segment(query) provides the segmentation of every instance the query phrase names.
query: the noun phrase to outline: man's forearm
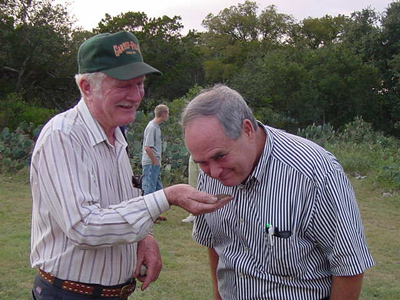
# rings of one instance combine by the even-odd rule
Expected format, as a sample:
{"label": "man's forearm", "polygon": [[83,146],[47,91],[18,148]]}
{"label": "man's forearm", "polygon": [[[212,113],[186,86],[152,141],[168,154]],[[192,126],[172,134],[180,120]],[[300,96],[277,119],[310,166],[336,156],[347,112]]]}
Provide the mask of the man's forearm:
{"label": "man's forearm", "polygon": [[145,150],[147,154],[151,160],[153,165],[158,165],[159,163],[154,153],[150,147],[145,147]]}
{"label": "man's forearm", "polygon": [[363,277],[363,273],[353,276],[333,276],[330,300],[355,300],[359,299],[360,294],[361,290]]}
{"label": "man's forearm", "polygon": [[218,289],[217,270],[218,263],[219,259],[219,257],[215,250],[211,248],[208,248],[209,258],[211,272],[212,282],[214,294],[214,300],[220,300],[222,299],[220,296]]}

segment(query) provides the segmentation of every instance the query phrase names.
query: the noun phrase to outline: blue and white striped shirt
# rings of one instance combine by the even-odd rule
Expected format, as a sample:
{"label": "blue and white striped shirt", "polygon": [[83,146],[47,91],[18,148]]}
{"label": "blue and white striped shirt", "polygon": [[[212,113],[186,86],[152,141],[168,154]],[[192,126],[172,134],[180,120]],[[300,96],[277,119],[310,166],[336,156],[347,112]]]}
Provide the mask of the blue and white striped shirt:
{"label": "blue and white striped shirt", "polygon": [[[234,199],[217,211],[197,217],[194,225],[193,236],[198,243],[214,249],[219,256],[217,271],[219,293],[223,299],[281,299],[306,300],[321,299],[329,295],[331,286],[332,276],[350,276],[362,273],[374,264],[366,244],[361,220],[353,189],[337,159],[330,153],[312,142],[264,125],[267,139],[261,159],[244,184],[228,187],[201,172],[198,184],[199,190],[214,194],[224,193],[233,195]],[[269,235],[266,228],[267,223],[281,231],[290,231],[290,237],[284,238]]]}

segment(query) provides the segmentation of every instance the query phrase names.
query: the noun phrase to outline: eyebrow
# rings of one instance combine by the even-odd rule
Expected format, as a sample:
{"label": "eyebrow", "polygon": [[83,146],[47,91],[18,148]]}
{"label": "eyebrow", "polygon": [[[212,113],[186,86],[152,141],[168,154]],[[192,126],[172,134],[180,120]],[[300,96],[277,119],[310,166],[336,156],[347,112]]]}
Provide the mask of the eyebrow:
{"label": "eyebrow", "polygon": [[[227,153],[221,152],[223,151],[220,151],[216,152],[216,153],[212,155],[210,159],[212,160],[216,160],[219,157],[226,154]],[[199,164],[204,162],[205,161],[200,161],[192,160],[196,163]]]}

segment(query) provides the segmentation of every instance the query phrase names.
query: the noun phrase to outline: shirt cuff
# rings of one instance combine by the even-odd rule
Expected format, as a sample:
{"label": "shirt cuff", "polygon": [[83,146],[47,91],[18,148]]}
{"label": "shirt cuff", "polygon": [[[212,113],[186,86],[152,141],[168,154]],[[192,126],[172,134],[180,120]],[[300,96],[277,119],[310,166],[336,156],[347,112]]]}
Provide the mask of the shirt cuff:
{"label": "shirt cuff", "polygon": [[149,212],[154,222],[156,220],[159,215],[166,211],[170,209],[170,206],[168,201],[165,195],[164,190],[160,190],[150,194],[144,195],[144,200],[147,206]]}

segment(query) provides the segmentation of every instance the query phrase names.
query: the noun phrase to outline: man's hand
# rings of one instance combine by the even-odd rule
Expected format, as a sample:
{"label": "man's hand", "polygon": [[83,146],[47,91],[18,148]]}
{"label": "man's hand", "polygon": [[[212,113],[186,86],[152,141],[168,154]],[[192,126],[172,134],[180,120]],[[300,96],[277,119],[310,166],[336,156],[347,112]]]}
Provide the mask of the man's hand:
{"label": "man's hand", "polygon": [[201,192],[194,188],[189,185],[183,184],[178,184],[164,189],[165,194],[168,201],[171,205],[175,205],[180,207],[193,214],[193,215],[197,215],[212,212],[218,209],[227,203],[231,200],[233,196],[225,195],[219,197],[202,192]]}
{"label": "man's hand", "polygon": [[[149,286],[151,282],[155,281],[158,277],[160,273],[162,267],[162,263],[160,251],[157,240],[153,236],[149,234],[143,239],[138,243],[137,252],[137,258],[136,269],[134,275],[135,278],[142,282],[141,289],[143,291]],[[142,266],[146,267],[146,273],[142,272],[142,275],[140,271],[144,269]]]}

